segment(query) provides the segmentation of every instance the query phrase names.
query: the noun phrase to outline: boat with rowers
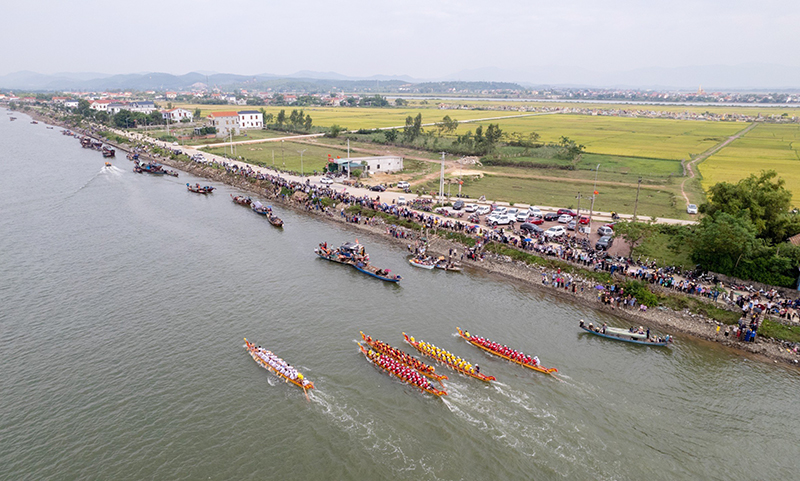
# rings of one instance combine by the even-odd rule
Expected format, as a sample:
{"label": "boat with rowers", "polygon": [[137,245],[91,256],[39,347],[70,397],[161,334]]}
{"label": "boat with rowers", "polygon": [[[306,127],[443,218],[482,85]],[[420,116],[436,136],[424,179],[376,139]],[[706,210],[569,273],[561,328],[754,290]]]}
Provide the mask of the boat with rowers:
{"label": "boat with rowers", "polygon": [[432,344],[422,340],[416,341],[414,337],[409,337],[406,333],[402,333],[406,342],[423,354],[428,356],[449,367],[454,370],[467,376],[475,378],[485,382],[489,382],[497,379],[493,376],[488,376],[480,372],[480,368],[477,364],[473,365],[445,350],[439,348]]}
{"label": "boat with rowers", "polygon": [[443,380],[447,379],[447,375],[440,375],[435,373],[435,368],[426,364],[401,350],[393,347],[381,341],[373,339],[369,336],[365,335],[362,330],[360,333],[365,343],[374,350],[384,355],[388,356],[405,365],[417,371],[424,376],[437,381],[441,384]]}
{"label": "boat with rowers", "polygon": [[409,263],[413,266],[424,269],[431,270],[435,268],[435,263],[431,257],[425,257],[417,256],[409,259]]}
{"label": "boat with rowers", "polygon": [[393,358],[370,349],[365,348],[362,344],[359,343],[359,349],[371,363],[406,383],[423,391],[439,397],[448,393],[444,390],[439,389],[433,386],[431,382],[417,371],[397,361]]}
{"label": "boat with rowers", "polygon": [[238,204],[239,205],[250,207],[252,203],[252,199],[250,197],[240,196],[233,196],[233,194],[230,194],[231,197],[233,202]]}
{"label": "boat with rowers", "polygon": [[520,365],[538,372],[552,375],[559,371],[555,368],[544,368],[540,363],[537,356],[530,357],[522,353],[486,339],[470,335],[469,331],[465,332],[457,327],[458,335],[471,344],[492,354]]}
{"label": "boat with rowers", "polygon": [[186,184],[188,191],[201,194],[207,194],[212,193],[215,187],[209,186],[201,186],[197,182],[194,186],[188,183]]}
{"label": "boat with rowers", "polygon": [[305,390],[314,388],[313,382],[305,379],[303,375],[285,361],[270,351],[255,345],[244,338],[245,344],[245,348],[257,364],[266,369],[272,372],[287,383],[291,383]]}
{"label": "boat with rowers", "polygon": [[627,329],[611,327],[604,324],[600,326],[595,326],[590,322],[587,326],[582,318],[579,323],[579,327],[586,332],[602,337],[635,344],[653,346],[666,347],[673,342],[672,336],[668,335],[664,337],[654,336],[650,336],[650,329],[644,330],[641,326],[637,329],[632,328]]}

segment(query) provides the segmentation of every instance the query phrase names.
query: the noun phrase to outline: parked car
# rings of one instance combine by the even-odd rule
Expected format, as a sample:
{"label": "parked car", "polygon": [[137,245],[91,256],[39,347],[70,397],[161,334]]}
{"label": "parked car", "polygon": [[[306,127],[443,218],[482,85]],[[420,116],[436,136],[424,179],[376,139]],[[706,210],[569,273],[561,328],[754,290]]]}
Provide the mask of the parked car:
{"label": "parked car", "polygon": [[490,213],[491,211],[491,207],[486,205],[480,205],[475,212],[479,215],[485,215]]}
{"label": "parked car", "polygon": [[371,187],[370,188],[371,191],[375,191],[382,192],[386,190],[385,186],[381,185],[383,184],[379,184]]}
{"label": "parked car", "polygon": [[590,223],[590,218],[589,216],[581,215],[578,221],[580,223],[578,224],[586,225]]}
{"label": "parked car", "polygon": [[613,244],[613,237],[609,236],[604,236],[599,239],[595,245],[595,249],[598,250],[608,250]]}
{"label": "parked car", "polygon": [[520,232],[529,235],[538,235],[543,234],[544,230],[538,226],[531,223],[523,223],[520,227]]}
{"label": "parked car", "polygon": [[565,228],[564,227],[559,225],[560,226],[555,226],[551,227],[544,232],[545,237],[556,237],[565,235],[567,233]]}
{"label": "parked car", "polygon": [[544,221],[543,217],[540,215],[533,215],[528,217],[527,222],[536,225],[541,225]]}
{"label": "parked car", "polygon": [[330,185],[334,183],[333,179],[332,179],[328,177],[323,177],[320,179],[320,183],[327,185]]}
{"label": "parked car", "polygon": [[689,204],[687,207],[687,213],[690,214],[698,214],[698,209],[697,205],[693,204]]}
{"label": "parked car", "polygon": [[403,196],[399,196],[397,199],[397,205],[407,205],[407,201],[405,197]]}
{"label": "parked car", "polygon": [[519,209],[517,208],[508,208],[506,212],[506,214],[512,217],[516,217],[516,215],[519,211]]}
{"label": "parked car", "polygon": [[540,209],[532,206],[528,208],[529,217],[530,216],[539,216],[541,217],[543,215]]}
{"label": "parked car", "polygon": [[559,216],[564,215],[576,216],[577,214],[576,212],[570,209],[562,209],[564,208],[557,210],[557,213]]}
{"label": "parked car", "polygon": [[478,205],[476,204],[466,204],[464,207],[465,212],[471,212],[469,213],[476,212],[478,208]]}
{"label": "parked car", "polygon": [[576,224],[577,224],[575,220],[572,220],[567,223],[567,229],[573,231],[576,229]]}
{"label": "parked car", "polygon": [[495,207],[491,212],[499,215],[503,215],[507,214],[508,210],[506,207]]}
{"label": "parked car", "polygon": [[570,222],[573,220],[573,216],[572,216],[568,214],[564,214],[559,216],[557,220],[558,220],[559,223],[563,223],[565,224]]}
{"label": "parked car", "polygon": [[560,216],[556,213],[548,212],[550,213],[546,213],[543,218],[544,218],[545,221],[554,221],[558,219],[559,217]]}
{"label": "parked car", "polygon": [[509,217],[510,216],[503,214],[505,215],[499,215],[494,217],[491,222],[490,224],[491,226],[504,225],[509,225],[513,220],[513,218]]}
{"label": "parked car", "polygon": [[397,187],[401,189],[405,189],[410,187],[410,184],[406,181],[400,181],[397,183]]}
{"label": "parked car", "polygon": [[604,225],[598,228],[597,231],[601,236],[606,236],[610,237],[613,236],[614,232],[612,228]]}
{"label": "parked car", "polygon": [[454,210],[460,210],[464,207],[465,203],[461,200],[457,200],[452,206]]}

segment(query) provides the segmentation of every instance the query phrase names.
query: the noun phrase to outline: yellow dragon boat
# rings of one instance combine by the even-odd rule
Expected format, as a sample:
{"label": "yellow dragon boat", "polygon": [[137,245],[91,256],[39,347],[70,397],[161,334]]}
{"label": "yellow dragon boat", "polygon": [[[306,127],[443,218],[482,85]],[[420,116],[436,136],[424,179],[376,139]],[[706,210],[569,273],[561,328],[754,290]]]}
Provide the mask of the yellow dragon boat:
{"label": "yellow dragon boat", "polygon": [[456,362],[452,361],[447,357],[455,357],[449,352],[442,350],[447,355],[442,355],[437,353],[438,348],[434,345],[420,341],[416,341],[413,337],[409,337],[406,333],[402,333],[406,342],[423,354],[428,356],[434,359],[456,371],[473,378],[488,382],[496,380],[495,376],[488,376],[475,370],[471,364],[466,364],[465,368],[456,363],[461,358],[456,358]]}

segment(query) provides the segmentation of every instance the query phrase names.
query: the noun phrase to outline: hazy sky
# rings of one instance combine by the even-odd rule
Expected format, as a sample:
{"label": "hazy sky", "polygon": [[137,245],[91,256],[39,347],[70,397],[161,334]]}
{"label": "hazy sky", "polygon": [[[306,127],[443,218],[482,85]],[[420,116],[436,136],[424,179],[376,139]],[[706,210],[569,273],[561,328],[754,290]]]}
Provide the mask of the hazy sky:
{"label": "hazy sky", "polygon": [[238,0],[234,2],[199,0],[63,1],[31,0],[4,3],[0,75],[25,69],[42,73],[79,72],[125,73],[155,71],[181,74],[197,70],[247,74],[289,74],[300,70],[331,71],[354,76],[381,74],[433,78],[471,69],[490,67],[527,72],[539,66],[573,66],[603,72],[658,66],[729,65],[758,62],[800,67],[800,0],[649,1],[555,0],[487,0],[315,1]]}

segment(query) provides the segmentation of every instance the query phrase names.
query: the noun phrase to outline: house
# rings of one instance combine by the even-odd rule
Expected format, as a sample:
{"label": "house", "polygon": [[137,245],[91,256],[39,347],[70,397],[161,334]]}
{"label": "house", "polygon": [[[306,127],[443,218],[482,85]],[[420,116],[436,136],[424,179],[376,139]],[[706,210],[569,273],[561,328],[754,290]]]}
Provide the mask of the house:
{"label": "house", "polygon": [[106,110],[109,114],[114,115],[123,110],[129,110],[127,103],[117,102],[112,102],[107,105]]}
{"label": "house", "polygon": [[165,96],[166,96],[167,99],[174,99],[177,97],[177,93],[175,92],[166,92]]}
{"label": "house", "polygon": [[110,100],[95,100],[90,103],[90,108],[94,110],[105,112],[108,110],[108,105],[112,103],[114,103],[114,101]]}
{"label": "house", "polygon": [[143,113],[147,115],[151,114],[152,112],[156,110],[155,104],[151,101],[138,101],[136,102],[131,102],[129,105],[129,109],[134,112],[139,112]]}
{"label": "house", "polygon": [[53,98],[52,96],[51,102],[54,104],[63,104],[67,99],[68,101],[68,97],[60,97],[54,96]]}
{"label": "house", "polygon": [[69,108],[76,108],[80,105],[78,100],[70,99],[72,100],[67,100],[63,102],[64,107]]}
{"label": "house", "polygon": [[174,122],[180,122],[187,118],[189,122],[193,120],[193,113],[188,110],[180,108],[175,108],[168,110],[162,111],[162,118],[167,119]]}
{"label": "house", "polygon": [[217,137],[224,137],[228,135],[232,132],[235,135],[239,135],[240,131],[239,122],[239,116],[237,112],[231,111],[221,111],[219,112],[212,112],[208,117],[211,126],[215,127],[217,132]]}
{"label": "house", "polygon": [[368,173],[385,172],[395,172],[403,169],[403,158],[399,156],[375,156],[373,157],[360,157],[356,158],[363,164],[366,164]]}
{"label": "house", "polygon": [[242,129],[263,129],[263,115],[260,111],[250,110],[244,111],[238,111],[239,127]]}

